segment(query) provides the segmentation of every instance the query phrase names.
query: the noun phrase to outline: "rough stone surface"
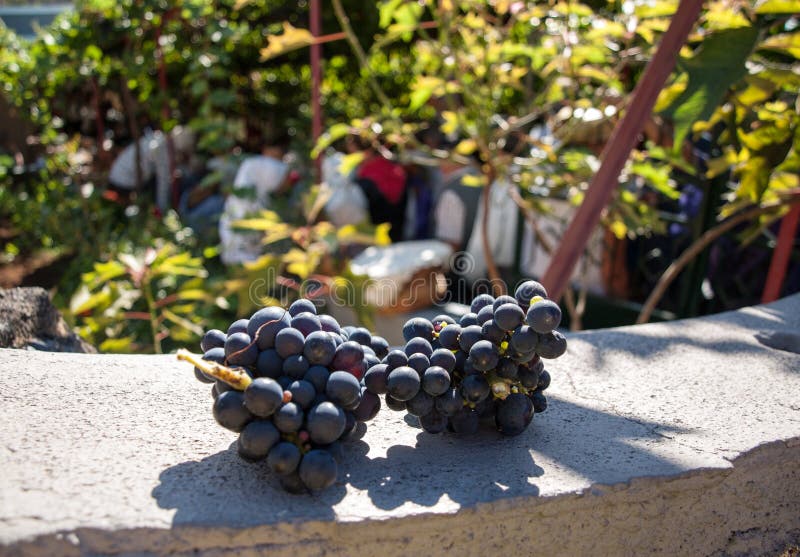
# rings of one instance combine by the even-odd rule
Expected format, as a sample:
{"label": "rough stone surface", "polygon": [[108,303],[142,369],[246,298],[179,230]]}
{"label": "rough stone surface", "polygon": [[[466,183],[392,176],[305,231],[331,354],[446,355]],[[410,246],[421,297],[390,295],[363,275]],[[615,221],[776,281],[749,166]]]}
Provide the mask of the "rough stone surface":
{"label": "rough stone surface", "polygon": [[800,331],[800,295],[769,305],[699,319],[572,334],[567,355],[548,363],[552,376],[548,409],[519,437],[504,438],[488,430],[474,437],[432,436],[408,426],[401,414],[385,410],[370,424],[362,439],[347,443],[338,482],[323,494],[297,496],[284,493],[262,466],[241,462],[232,447],[236,437],[213,423],[209,387],[195,381],[191,367],[166,356],[143,357],[0,351],[0,471],[0,555],[361,555],[402,556],[415,555],[776,555],[800,539],[800,356],[795,351],[770,347],[757,340],[756,333]]}
{"label": "rough stone surface", "polygon": [[47,291],[38,287],[27,287],[23,288],[0,289],[0,348],[27,348],[46,351],[95,353],[96,349],[72,332],[56,308],[52,304]]}

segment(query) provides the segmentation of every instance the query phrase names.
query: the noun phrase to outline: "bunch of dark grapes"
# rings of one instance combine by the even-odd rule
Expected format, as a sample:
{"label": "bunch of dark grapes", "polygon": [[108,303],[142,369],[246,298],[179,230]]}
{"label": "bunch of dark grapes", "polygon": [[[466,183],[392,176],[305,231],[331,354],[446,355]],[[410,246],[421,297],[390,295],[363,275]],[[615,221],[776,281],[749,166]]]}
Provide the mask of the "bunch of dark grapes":
{"label": "bunch of dark grapes", "polygon": [[447,315],[438,316],[431,321],[419,317],[408,320],[402,329],[406,342],[402,350],[392,350],[378,363],[369,368],[363,379],[368,393],[383,394],[388,408],[417,416],[423,429],[431,433],[450,431],[466,434],[477,432],[481,420],[492,421],[498,430],[505,435],[518,435],[528,427],[535,413],[543,412],[548,405],[544,392],[550,384],[550,374],[545,370],[542,359],[557,358],[566,351],[566,338],[556,329],[561,319],[560,307],[549,299],[543,285],[531,280],[520,285],[514,295],[495,298],[487,294],[479,295],[472,301],[470,311],[457,322]]}
{"label": "bunch of dark grapes", "polygon": [[361,380],[366,370],[377,364],[390,351],[387,341],[363,328],[343,327],[331,316],[317,314],[315,305],[310,300],[300,299],[291,304],[288,310],[276,306],[260,309],[249,318],[235,321],[226,332],[211,330],[204,335],[200,346],[204,353],[200,359],[184,351],[179,352],[179,358],[195,363],[195,375],[200,382],[213,383],[213,415],[220,425],[239,434],[237,446],[239,455],[249,461],[266,461],[267,466],[278,475],[284,488],[292,492],[324,489],[334,483],[338,475],[337,456],[340,450],[339,442],[356,428],[357,424],[373,419],[381,407],[380,397],[366,390]]}

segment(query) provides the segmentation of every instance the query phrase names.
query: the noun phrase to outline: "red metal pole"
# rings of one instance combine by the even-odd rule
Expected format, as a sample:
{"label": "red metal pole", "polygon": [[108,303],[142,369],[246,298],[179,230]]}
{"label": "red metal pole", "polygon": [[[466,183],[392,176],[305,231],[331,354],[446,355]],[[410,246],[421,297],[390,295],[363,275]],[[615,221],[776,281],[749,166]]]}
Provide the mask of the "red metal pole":
{"label": "red metal pole", "polygon": [[559,300],[567,286],[573,270],[601,216],[602,211],[608,204],[617,185],[619,175],[630,154],[664,84],[675,64],[678,53],[698,17],[703,4],[702,0],[682,0],[653,57],[648,64],[632,95],[632,100],[623,118],[616,127],[601,155],[601,166],[591,183],[584,201],[578,209],[542,279],[550,297]]}
{"label": "red metal pole", "polygon": [[[321,44],[316,42],[310,46],[311,79],[312,77],[311,90],[312,120],[312,140],[315,144],[322,133],[322,114],[320,93],[322,80],[321,55]],[[310,31],[313,36],[317,37],[321,35],[321,12],[319,0],[310,0]],[[321,179],[321,154],[315,161],[315,166],[317,178]]]}
{"label": "red metal pole", "polygon": [[762,303],[768,303],[777,300],[780,295],[788,264],[800,220],[800,205],[793,205],[789,212],[782,220],[776,246],[771,261],[764,290],[762,294]]}

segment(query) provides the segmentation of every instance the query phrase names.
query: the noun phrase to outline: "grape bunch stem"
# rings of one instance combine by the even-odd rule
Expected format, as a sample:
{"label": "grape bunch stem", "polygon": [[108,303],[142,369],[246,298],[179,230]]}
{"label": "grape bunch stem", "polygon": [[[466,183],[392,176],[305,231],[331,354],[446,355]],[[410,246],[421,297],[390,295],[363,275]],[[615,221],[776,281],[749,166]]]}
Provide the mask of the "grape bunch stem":
{"label": "grape bunch stem", "polygon": [[185,349],[179,349],[176,355],[179,360],[190,362],[204,373],[209,376],[222,381],[237,390],[243,391],[249,386],[252,380],[246,372],[224,366],[215,362],[204,360]]}

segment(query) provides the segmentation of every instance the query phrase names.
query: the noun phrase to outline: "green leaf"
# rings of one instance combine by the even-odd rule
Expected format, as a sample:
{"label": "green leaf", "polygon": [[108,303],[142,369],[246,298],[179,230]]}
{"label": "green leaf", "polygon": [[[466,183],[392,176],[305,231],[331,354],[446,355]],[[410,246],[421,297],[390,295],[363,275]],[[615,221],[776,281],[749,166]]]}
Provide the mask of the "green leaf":
{"label": "green leaf", "polygon": [[332,126],[325,132],[319,138],[311,153],[311,158],[316,158],[329,146],[349,133],[351,128],[348,124],[338,123]]}
{"label": "green leaf", "polygon": [[800,33],[795,32],[777,35],[771,37],[761,43],[758,48],[760,50],[769,50],[791,55],[796,58],[800,59]]}
{"label": "green leaf", "polygon": [[357,152],[343,156],[338,169],[341,174],[345,175],[349,175],[363,160],[365,155],[364,152]]}
{"label": "green leaf", "polygon": [[745,61],[752,51],[758,36],[758,29],[751,27],[746,27],[712,33],[703,43],[695,56],[680,63],[687,69],[689,83],[686,88],[664,113],[673,119],[675,127],[674,150],[680,151],[684,139],[690,130],[693,123],[710,117],[730,86],[745,75]]}
{"label": "green leaf", "polygon": [[681,196],[670,180],[670,169],[669,165],[657,165],[649,163],[633,163],[631,169],[633,173],[645,178],[652,187],[667,197],[673,199],[677,199]]}
{"label": "green leaf", "polygon": [[161,310],[162,315],[168,320],[177,325],[194,333],[199,336],[205,334],[201,326],[192,322],[185,318],[180,316],[165,308]]}
{"label": "green leaf", "polygon": [[127,353],[131,352],[134,341],[133,337],[127,336],[129,337],[117,338],[110,338],[103,341],[98,348],[101,353]]}
{"label": "green leaf", "polygon": [[394,17],[394,13],[397,8],[404,0],[386,0],[381,5],[379,9],[379,26],[384,29],[389,26]]}
{"label": "green leaf", "polygon": [[795,14],[800,13],[800,0],[766,0],[757,3],[755,11],[756,14]]}

